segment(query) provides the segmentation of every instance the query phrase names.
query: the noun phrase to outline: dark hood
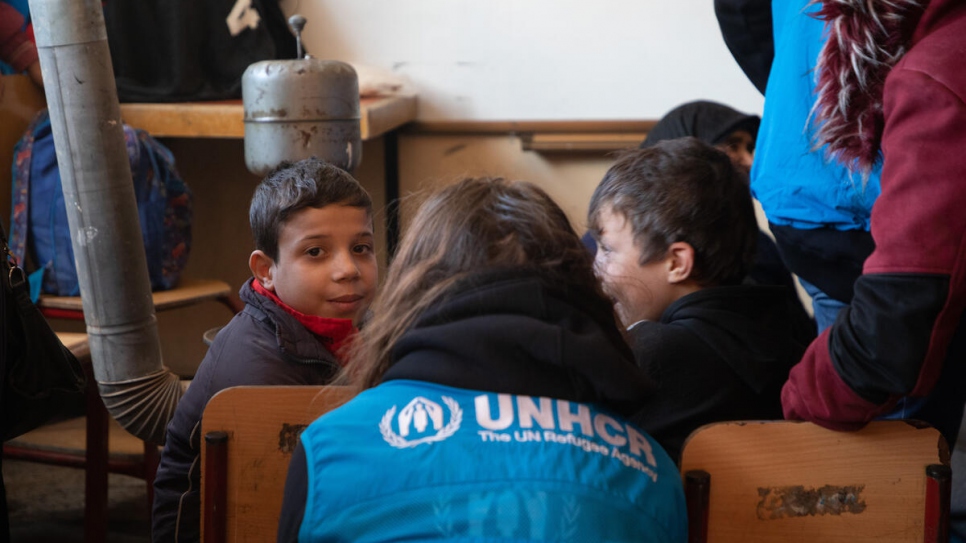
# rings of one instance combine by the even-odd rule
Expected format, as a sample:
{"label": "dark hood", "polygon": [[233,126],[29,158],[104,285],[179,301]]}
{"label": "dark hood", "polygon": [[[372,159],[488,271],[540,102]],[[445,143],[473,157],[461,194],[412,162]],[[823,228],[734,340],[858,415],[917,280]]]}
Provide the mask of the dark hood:
{"label": "dark hood", "polygon": [[597,403],[626,414],[633,413],[653,389],[653,384],[635,364],[630,350],[617,328],[610,304],[592,292],[579,290],[564,291],[547,286],[536,275],[514,271],[477,274],[457,284],[444,299],[426,311],[409,331],[398,341],[391,354],[393,365],[384,376],[384,380],[411,379],[432,382],[455,387],[503,393],[550,397],[580,402]]}
{"label": "dark hood", "polygon": [[729,135],[740,128],[749,132],[754,140],[757,134],[761,119],[757,116],[743,113],[725,105],[710,101],[694,101],[679,106],[667,113],[649,132],[640,147],[644,148],[654,145],[660,141],[685,137],[695,137],[710,145],[721,143]]}
{"label": "dark hood", "polygon": [[782,287],[751,286],[708,287],[681,298],[667,308],[661,319],[661,323],[686,325],[702,341],[728,363],[741,379],[759,394],[771,384],[779,373],[787,375],[790,365],[801,358],[813,335],[793,318],[789,306],[791,301]]}

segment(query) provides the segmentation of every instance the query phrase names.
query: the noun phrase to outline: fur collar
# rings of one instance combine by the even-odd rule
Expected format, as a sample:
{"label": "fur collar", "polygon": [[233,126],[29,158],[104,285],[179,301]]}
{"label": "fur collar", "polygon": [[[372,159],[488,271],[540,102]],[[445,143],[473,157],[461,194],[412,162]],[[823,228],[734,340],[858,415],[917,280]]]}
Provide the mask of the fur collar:
{"label": "fur collar", "polygon": [[816,68],[817,80],[817,98],[811,114],[816,127],[816,148],[826,144],[828,154],[854,171],[868,173],[878,161],[884,124],[883,105],[883,92],[885,79],[891,69],[907,51],[928,0],[812,0],[823,5],[814,15],[826,23],[828,38],[820,53]]}

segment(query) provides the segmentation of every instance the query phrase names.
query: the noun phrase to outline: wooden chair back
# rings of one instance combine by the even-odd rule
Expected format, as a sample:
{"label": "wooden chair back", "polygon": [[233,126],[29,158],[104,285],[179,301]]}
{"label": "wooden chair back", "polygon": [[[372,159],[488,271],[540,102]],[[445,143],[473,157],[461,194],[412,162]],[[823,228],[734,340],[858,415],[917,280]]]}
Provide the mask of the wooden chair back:
{"label": "wooden chair back", "polygon": [[202,425],[202,540],[206,543],[225,542],[258,542],[275,540],[289,462],[302,430],[321,415],[345,403],[354,395],[343,387],[305,386],[243,386],[222,390],[210,400],[203,414]]}
{"label": "wooden chair back", "polygon": [[948,540],[950,472],[948,446],[938,431],[930,426],[910,421],[875,421],[859,432],[834,432],[806,422],[770,421],[762,422],[730,422],[707,425],[696,430],[684,445],[681,463],[689,509],[689,542],[784,542],[807,541],[838,542],[928,542]]}

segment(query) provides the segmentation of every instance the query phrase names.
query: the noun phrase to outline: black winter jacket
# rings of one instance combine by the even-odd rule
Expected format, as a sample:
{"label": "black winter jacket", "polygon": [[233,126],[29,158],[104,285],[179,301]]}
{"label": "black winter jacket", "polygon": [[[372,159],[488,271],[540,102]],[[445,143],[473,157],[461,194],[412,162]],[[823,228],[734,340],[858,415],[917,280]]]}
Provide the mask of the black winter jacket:
{"label": "black winter jacket", "polygon": [[780,392],[790,369],[800,358],[814,334],[810,322],[800,320],[780,287],[749,286],[707,287],[681,298],[666,309],[659,322],[640,322],[629,331],[637,363],[657,382],[658,388],[632,419],[660,443],[674,459],[679,460],[682,445],[691,432],[703,424],[731,420],[782,419]]}
{"label": "black winter jacket", "polygon": [[157,542],[195,542],[200,540],[200,465],[201,418],[206,404],[217,392],[233,386],[250,385],[322,385],[328,383],[339,369],[338,361],[324,346],[321,338],[308,330],[291,315],[269,299],[252,291],[250,279],[240,290],[240,295],[246,306],[216,337],[168,426],[166,440],[154,485],[155,493],[152,520],[152,541]]}

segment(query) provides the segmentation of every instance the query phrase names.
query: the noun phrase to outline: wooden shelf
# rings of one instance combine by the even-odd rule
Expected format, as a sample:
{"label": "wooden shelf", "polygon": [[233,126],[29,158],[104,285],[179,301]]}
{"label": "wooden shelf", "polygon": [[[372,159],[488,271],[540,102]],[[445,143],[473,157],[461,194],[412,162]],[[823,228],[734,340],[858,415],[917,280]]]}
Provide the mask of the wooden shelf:
{"label": "wooden shelf", "polygon": [[544,152],[607,152],[637,147],[645,138],[647,134],[643,133],[606,133],[602,134],[588,133],[540,133],[526,134],[521,137],[522,150]]}
{"label": "wooden shelf", "polygon": [[[121,113],[123,121],[131,126],[145,130],[156,137],[211,138],[244,138],[243,106],[240,100],[217,102],[153,103],[121,103]],[[360,122],[361,136],[364,141],[375,138],[415,119],[416,115],[416,96],[361,98],[361,118]]]}
{"label": "wooden shelf", "polygon": [[407,133],[416,134],[486,135],[510,133],[519,136],[523,150],[545,153],[560,152],[571,153],[575,152],[604,153],[638,147],[658,121],[643,120],[562,120],[486,121],[472,120],[450,121],[416,121],[407,127]]}
{"label": "wooden shelf", "polygon": [[[208,300],[216,300],[230,295],[231,288],[226,282],[218,280],[209,280],[184,278],[178,284],[176,288],[170,290],[151,292],[156,311],[176,308]],[[54,309],[79,312],[83,312],[83,305],[80,296],[74,297],[43,295],[39,298],[38,305],[42,310]]]}

